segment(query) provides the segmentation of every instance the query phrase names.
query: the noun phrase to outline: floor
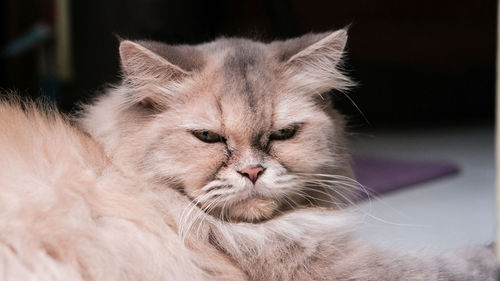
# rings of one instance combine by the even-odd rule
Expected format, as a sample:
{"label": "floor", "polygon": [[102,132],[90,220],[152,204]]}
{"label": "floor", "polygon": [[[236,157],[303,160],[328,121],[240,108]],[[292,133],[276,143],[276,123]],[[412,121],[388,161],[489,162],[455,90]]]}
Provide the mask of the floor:
{"label": "floor", "polygon": [[352,138],[352,152],[361,155],[391,157],[397,159],[436,160],[450,160],[458,164],[461,170],[458,174],[410,187],[374,198],[360,205],[360,209],[364,219],[359,231],[361,236],[379,246],[401,249],[424,249],[445,250],[473,244],[487,244],[493,241],[495,236],[494,161],[494,134],[493,127],[481,126],[471,126],[459,128],[446,128],[422,130],[390,130],[359,134]]}

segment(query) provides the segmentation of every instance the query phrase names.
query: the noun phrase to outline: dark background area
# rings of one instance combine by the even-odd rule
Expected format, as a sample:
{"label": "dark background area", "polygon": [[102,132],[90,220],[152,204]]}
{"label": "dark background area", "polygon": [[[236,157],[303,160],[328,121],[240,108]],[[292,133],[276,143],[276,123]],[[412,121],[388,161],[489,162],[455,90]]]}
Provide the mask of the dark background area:
{"label": "dark background area", "polygon": [[[52,95],[63,110],[71,111],[77,102],[86,100],[107,83],[116,82],[119,78],[118,43],[115,34],[132,39],[150,39],[173,43],[200,43],[221,36],[242,36],[265,40],[271,40],[297,36],[307,32],[333,30],[350,24],[350,35],[347,47],[347,69],[358,85],[349,95],[374,127],[423,125],[432,126],[463,124],[493,123],[494,109],[496,18],[496,1],[434,1],[430,0],[412,1],[328,1],[308,0],[239,1],[219,0],[215,1],[113,0],[105,1],[88,0],[70,2],[71,79],[58,81],[56,94]],[[7,90],[15,89],[23,95],[37,97],[51,90],[40,77],[40,48],[50,49],[50,39],[13,56],[2,56],[0,60],[0,88]],[[21,37],[37,23],[43,22],[50,27],[54,21],[54,0],[3,0],[0,9],[0,44],[1,48]],[[350,117],[355,127],[367,126],[361,114],[346,96],[337,93],[337,106]]]}

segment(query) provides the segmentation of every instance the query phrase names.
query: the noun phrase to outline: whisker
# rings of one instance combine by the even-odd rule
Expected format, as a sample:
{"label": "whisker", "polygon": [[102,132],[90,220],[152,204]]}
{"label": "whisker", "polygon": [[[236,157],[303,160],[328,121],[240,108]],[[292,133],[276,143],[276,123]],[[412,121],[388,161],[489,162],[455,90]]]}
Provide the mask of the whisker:
{"label": "whisker", "polygon": [[[216,206],[218,205],[220,200],[214,200],[206,207],[202,209],[205,213],[211,213]],[[195,233],[197,233],[198,238],[200,235],[202,225],[202,221],[200,221],[200,224],[199,222],[196,230]],[[200,219],[201,217],[197,218]]]}
{"label": "whisker", "polygon": [[[312,181],[320,181],[327,182],[331,184],[336,184],[337,187],[343,188],[347,187],[361,192],[365,194],[371,205],[371,198],[376,196],[376,192],[364,186],[360,183],[354,179],[346,176],[340,175],[325,174],[317,173],[318,174],[310,173],[296,173],[303,176],[305,182]],[[332,182],[331,178],[337,181]]]}
{"label": "whisker", "polygon": [[[328,190],[333,192],[343,198],[346,202],[350,203],[354,206],[357,204],[354,202],[345,195],[343,194],[338,190],[333,187],[335,186],[330,186],[324,183],[317,183],[317,185],[321,187],[328,188]],[[317,192],[321,194],[328,195],[332,195],[325,191],[313,189],[312,191]],[[309,186],[304,186],[307,188],[312,188]]]}
{"label": "whisker", "polygon": [[371,126],[371,124],[363,112],[349,95],[343,91],[338,91],[341,93],[350,101],[359,112],[360,113],[362,117],[369,126]]}
{"label": "whisker", "polygon": [[297,202],[296,202],[288,196],[285,194],[282,198],[285,203],[287,203],[290,208],[290,209],[294,209],[297,205]]}
{"label": "whisker", "polygon": [[191,205],[188,212],[184,214],[185,210],[186,211],[187,207],[186,207],[181,215],[181,217],[179,223],[180,224],[179,228],[179,232],[183,238],[183,241],[189,231],[192,224],[196,221],[198,216],[200,216],[199,212],[197,215],[196,215],[191,223],[188,223],[188,220],[192,213],[193,212],[198,208],[198,205],[201,201],[206,199],[206,194],[198,198],[195,199],[190,202]]}
{"label": "whisker", "polygon": [[[357,204],[341,193],[340,194],[339,190],[335,189],[335,186],[330,186],[326,185],[323,183],[319,183],[320,186],[327,188],[341,197],[345,200],[358,211],[360,211],[362,214],[375,220],[386,224],[398,226],[407,226],[416,227],[420,227],[423,225],[410,224],[406,224],[391,222],[373,215],[359,207]],[[378,200],[381,200],[378,196],[372,195],[372,197]],[[371,206],[372,200],[371,202],[371,198],[368,198]],[[312,188],[310,187],[304,186],[307,188]]]}
{"label": "whisker", "polygon": [[224,186],[225,185],[223,181],[217,180],[215,181],[213,181],[201,188],[202,191],[208,192],[216,188],[219,188]]}
{"label": "whisker", "polygon": [[306,188],[307,188],[312,191],[318,193],[322,194],[328,197],[329,197],[330,200],[326,200],[321,198],[318,198],[311,195],[313,194],[307,194],[306,192],[305,196],[306,196],[317,202],[321,202],[326,203],[329,205],[333,204],[336,206],[342,205],[340,204],[343,202],[338,202],[338,198],[337,198],[332,194],[321,190],[313,189],[315,187],[305,186],[303,187]]}
{"label": "whisker", "polygon": [[312,197],[308,194],[304,192],[299,189],[291,189],[290,193],[291,192],[308,201],[308,203],[312,206],[316,205],[309,199],[313,199],[315,198],[310,198]]}

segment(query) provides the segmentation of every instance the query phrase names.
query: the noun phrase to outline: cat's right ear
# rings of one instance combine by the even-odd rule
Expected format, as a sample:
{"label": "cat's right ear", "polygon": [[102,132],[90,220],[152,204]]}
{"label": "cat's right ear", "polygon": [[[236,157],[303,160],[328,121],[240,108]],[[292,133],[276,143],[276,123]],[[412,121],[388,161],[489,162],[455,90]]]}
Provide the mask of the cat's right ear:
{"label": "cat's right ear", "polygon": [[120,42],[119,52],[121,60],[122,68],[125,75],[134,82],[140,84],[153,81],[154,80],[166,82],[172,80],[177,80],[188,75],[188,72],[178,66],[171,63],[162,57],[156,54],[140,44],[126,40]]}
{"label": "cat's right ear", "polygon": [[124,79],[133,86],[137,90],[135,95],[131,97],[129,102],[136,103],[151,107],[158,107],[168,102],[171,93],[168,92],[168,85],[177,84],[186,77],[190,75],[190,72],[185,70],[178,66],[171,63],[161,56],[138,43],[123,39],[120,43],[119,51]]}

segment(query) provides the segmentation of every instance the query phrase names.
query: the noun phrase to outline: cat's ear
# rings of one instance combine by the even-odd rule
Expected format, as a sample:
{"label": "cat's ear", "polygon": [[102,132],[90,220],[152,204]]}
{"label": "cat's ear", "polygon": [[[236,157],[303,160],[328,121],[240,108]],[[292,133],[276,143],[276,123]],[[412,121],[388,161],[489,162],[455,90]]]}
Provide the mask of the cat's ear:
{"label": "cat's ear", "polygon": [[151,109],[160,109],[164,108],[174,99],[179,98],[177,94],[179,88],[185,80],[193,75],[193,71],[201,67],[203,59],[199,51],[194,49],[190,46],[174,46],[152,41],[139,41],[135,42],[126,40],[121,40],[119,50],[124,80],[131,85],[134,89],[133,93],[127,98],[127,103],[132,104],[138,104]]}
{"label": "cat's ear", "polygon": [[164,58],[142,45],[138,43],[126,40],[120,42],[119,51],[122,65],[122,69],[127,78],[138,84],[150,82],[154,80],[166,82],[173,80],[177,80],[190,74],[185,70],[180,67],[171,63]]}
{"label": "cat's ear", "polygon": [[285,41],[280,48],[280,55],[279,59],[284,63],[285,74],[294,88],[300,88],[312,92],[317,92],[321,93],[333,89],[342,90],[346,90],[353,84],[349,78],[342,73],[341,68],[341,62],[347,39],[347,29],[341,29],[337,31],[317,34],[308,34],[301,37]]}

